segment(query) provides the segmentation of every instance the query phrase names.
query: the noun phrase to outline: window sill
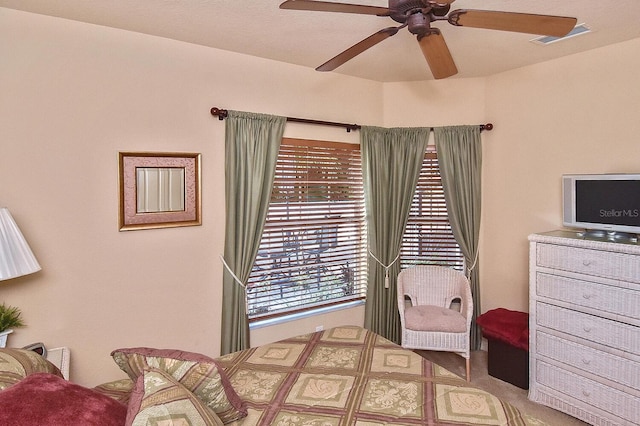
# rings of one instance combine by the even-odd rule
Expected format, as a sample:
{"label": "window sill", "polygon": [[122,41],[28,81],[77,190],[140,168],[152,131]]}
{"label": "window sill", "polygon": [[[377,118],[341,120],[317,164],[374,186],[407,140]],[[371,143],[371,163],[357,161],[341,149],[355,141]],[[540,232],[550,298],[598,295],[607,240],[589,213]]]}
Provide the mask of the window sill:
{"label": "window sill", "polygon": [[355,301],[350,301],[345,303],[328,306],[288,315],[285,315],[273,318],[251,322],[249,326],[250,330],[262,328],[298,320],[317,315],[324,314],[344,309],[352,308],[358,306],[364,305],[365,300],[357,300]]}

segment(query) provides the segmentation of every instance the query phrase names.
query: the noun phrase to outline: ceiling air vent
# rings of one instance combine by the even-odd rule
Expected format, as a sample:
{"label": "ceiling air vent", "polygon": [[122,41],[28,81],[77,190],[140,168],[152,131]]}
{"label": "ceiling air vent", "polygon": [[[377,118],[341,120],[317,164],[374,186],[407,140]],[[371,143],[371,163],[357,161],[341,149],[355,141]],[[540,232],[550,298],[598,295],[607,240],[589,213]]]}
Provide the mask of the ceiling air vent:
{"label": "ceiling air vent", "polygon": [[592,30],[585,24],[580,24],[575,26],[573,30],[572,30],[566,35],[562,37],[547,36],[543,36],[530,40],[532,42],[538,44],[546,45],[580,35],[588,33]]}

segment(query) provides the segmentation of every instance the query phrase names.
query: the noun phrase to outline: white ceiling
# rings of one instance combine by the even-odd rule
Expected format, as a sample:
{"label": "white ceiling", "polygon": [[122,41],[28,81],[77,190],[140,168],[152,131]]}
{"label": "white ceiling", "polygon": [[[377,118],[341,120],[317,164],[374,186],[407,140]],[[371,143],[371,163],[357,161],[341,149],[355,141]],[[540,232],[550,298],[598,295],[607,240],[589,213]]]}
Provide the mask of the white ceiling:
{"label": "white ceiling", "polygon": [[[397,25],[391,18],[339,13],[281,10],[278,6],[283,0],[0,0],[0,6],[158,36],[314,68],[359,41],[383,28]],[[442,31],[460,73],[451,78],[480,77],[635,38],[640,37],[640,0],[456,0],[451,9],[475,9],[546,14],[575,17],[592,29],[591,33],[544,46],[531,43],[532,35],[452,26],[446,22],[438,21],[432,24]],[[433,79],[414,36],[404,30],[366,51],[333,72],[384,82],[429,80]],[[342,2],[387,7],[387,0],[346,0]]]}

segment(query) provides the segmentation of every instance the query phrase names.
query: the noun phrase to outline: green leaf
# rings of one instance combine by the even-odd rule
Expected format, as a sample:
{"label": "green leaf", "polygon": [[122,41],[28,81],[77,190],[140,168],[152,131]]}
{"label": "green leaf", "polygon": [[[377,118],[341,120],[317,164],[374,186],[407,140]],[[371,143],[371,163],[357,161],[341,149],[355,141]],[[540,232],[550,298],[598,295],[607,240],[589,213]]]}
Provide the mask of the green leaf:
{"label": "green leaf", "polygon": [[4,303],[0,304],[0,332],[6,331],[7,329],[21,327],[25,325],[21,317],[21,311],[16,307],[9,306]]}

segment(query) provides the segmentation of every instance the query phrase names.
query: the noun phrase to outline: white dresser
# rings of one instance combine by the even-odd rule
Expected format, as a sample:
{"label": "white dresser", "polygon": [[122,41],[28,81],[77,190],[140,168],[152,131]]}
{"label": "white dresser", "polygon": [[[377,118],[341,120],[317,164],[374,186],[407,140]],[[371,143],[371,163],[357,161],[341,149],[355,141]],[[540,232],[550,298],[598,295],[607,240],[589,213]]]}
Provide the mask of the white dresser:
{"label": "white dresser", "polygon": [[640,244],[581,238],[576,232],[555,231],[530,235],[530,344],[529,399],[554,408],[594,425],[640,425]]}

